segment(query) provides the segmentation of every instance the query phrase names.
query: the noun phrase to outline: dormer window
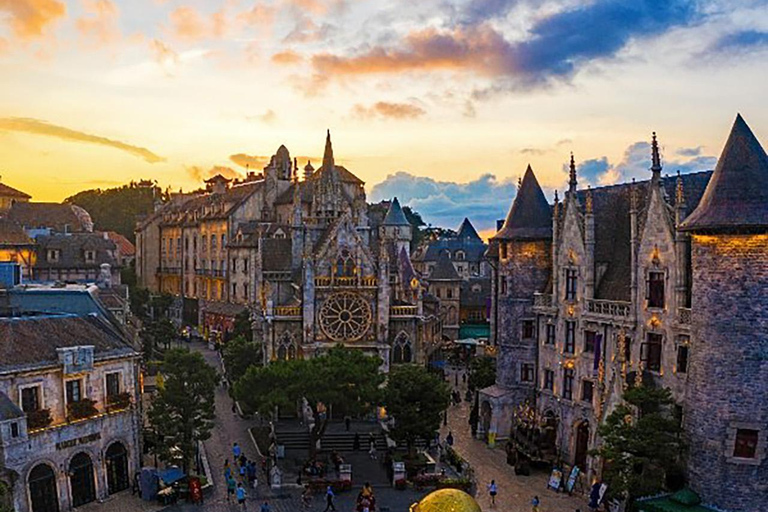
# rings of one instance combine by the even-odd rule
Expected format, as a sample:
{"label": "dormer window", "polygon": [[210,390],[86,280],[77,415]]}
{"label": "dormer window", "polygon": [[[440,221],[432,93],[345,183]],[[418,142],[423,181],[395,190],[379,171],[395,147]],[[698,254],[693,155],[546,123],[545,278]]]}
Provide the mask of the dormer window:
{"label": "dormer window", "polygon": [[55,263],[53,262],[58,262],[60,258],[60,250],[56,249],[49,249],[47,252],[47,261],[50,262]]}
{"label": "dormer window", "polygon": [[460,250],[455,253],[455,259],[459,261],[461,261],[465,260],[465,252]]}
{"label": "dormer window", "polygon": [[85,258],[85,262],[88,263],[95,263],[96,259],[96,251],[92,250],[85,250],[84,252]]}

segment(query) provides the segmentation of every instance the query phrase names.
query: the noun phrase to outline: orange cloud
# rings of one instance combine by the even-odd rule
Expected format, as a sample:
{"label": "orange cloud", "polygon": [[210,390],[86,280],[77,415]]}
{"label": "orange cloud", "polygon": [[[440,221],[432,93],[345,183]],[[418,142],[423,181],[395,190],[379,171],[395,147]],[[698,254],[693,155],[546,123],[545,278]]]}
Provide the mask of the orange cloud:
{"label": "orange cloud", "polygon": [[275,54],[271,57],[272,62],[276,64],[287,65],[291,65],[299,63],[303,61],[303,57],[299,54],[291,50],[284,50],[286,51],[279,52]]}
{"label": "orange cloud", "polygon": [[102,44],[108,44],[120,39],[121,33],[118,24],[119,11],[116,5],[110,0],[83,0],[85,16],[81,17],[76,20],[75,25],[80,34],[87,38],[92,38]]}
{"label": "orange cloud", "polygon": [[66,7],[64,3],[58,0],[0,0],[0,12],[4,12],[8,15],[11,27],[16,35],[21,39],[29,40],[42,36],[46,26],[64,16],[66,12]]}
{"label": "orange cloud", "polygon": [[203,18],[195,8],[187,6],[182,6],[173,11],[169,14],[173,33],[177,36],[183,39],[195,40],[202,39],[207,36],[207,29],[206,24]]}
{"label": "orange cloud", "polygon": [[500,34],[487,25],[475,27],[459,27],[449,31],[442,31],[432,28],[414,32],[405,37],[405,45],[399,49],[392,50],[376,47],[359,54],[351,56],[336,55],[328,53],[315,54],[312,58],[312,64],[318,72],[325,74],[356,74],[389,73],[414,70],[451,69],[473,69],[491,75],[501,72],[504,65],[503,57],[509,45]]}
{"label": "orange cloud", "polygon": [[164,70],[170,77],[172,74],[170,68],[179,63],[179,55],[165,43],[157,39],[154,39],[149,42],[149,47],[154,59]]}
{"label": "orange cloud", "polygon": [[124,151],[135,156],[139,156],[149,163],[165,162],[164,158],[145,148],[136,146],[99,136],[86,133],[55,125],[37,119],[9,117],[11,118],[0,118],[0,130],[12,131],[54,137],[64,140],[89,143],[110,147]]}
{"label": "orange cloud", "polygon": [[228,166],[215,165],[208,169],[198,166],[186,166],[185,168],[188,174],[196,181],[203,181],[218,174],[220,174],[226,178],[234,179],[235,178],[242,178],[241,174]]}
{"label": "orange cloud", "polygon": [[230,155],[229,159],[234,163],[244,168],[249,168],[252,170],[259,170],[266,166],[269,162],[271,157],[265,156],[250,155],[243,153]]}
{"label": "orange cloud", "polygon": [[239,14],[237,18],[244,23],[252,25],[260,25],[257,28],[263,29],[271,26],[274,20],[276,9],[272,6],[256,3],[252,8]]}
{"label": "orange cloud", "polygon": [[363,119],[371,119],[377,117],[388,119],[414,119],[422,116],[426,114],[425,110],[418,106],[406,103],[393,103],[380,101],[368,107],[358,104],[353,107],[353,115]]}
{"label": "orange cloud", "polygon": [[273,123],[277,118],[277,114],[271,109],[269,109],[262,114],[251,116],[246,116],[246,120],[255,120],[263,122],[268,124]]}

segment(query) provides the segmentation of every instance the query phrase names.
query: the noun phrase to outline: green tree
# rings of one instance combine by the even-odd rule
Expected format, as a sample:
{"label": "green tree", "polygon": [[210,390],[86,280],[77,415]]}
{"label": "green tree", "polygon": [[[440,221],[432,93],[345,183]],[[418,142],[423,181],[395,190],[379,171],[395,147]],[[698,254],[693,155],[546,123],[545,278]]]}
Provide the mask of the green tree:
{"label": "green tree", "polygon": [[423,366],[411,365],[402,365],[393,368],[389,375],[386,387],[384,391],[384,403],[388,412],[395,420],[395,425],[392,433],[393,439],[406,442],[411,455],[415,442],[419,439],[428,440],[433,438],[435,432],[439,429],[443,413],[450,403],[450,393],[448,385],[441,379],[429,372]]}
{"label": "green tree", "polygon": [[146,360],[150,360],[157,356],[161,347],[166,350],[170,348],[171,344],[176,338],[176,329],[172,322],[166,318],[161,318],[157,320],[147,322],[142,331],[143,352]]}
{"label": "green tree", "polygon": [[234,383],[241,378],[251,366],[260,366],[263,362],[263,352],[260,344],[250,341],[242,336],[238,336],[226,343],[222,351],[222,355],[228,378]]}
{"label": "green tree", "polygon": [[14,512],[13,501],[13,494],[10,485],[0,479],[0,512]]}
{"label": "green tree", "polygon": [[367,356],[360,351],[338,346],[333,348],[326,354],[316,358],[287,361],[277,361],[263,367],[251,366],[234,387],[235,396],[248,409],[270,415],[276,408],[293,409],[305,398],[312,413],[314,426],[310,431],[310,455],[314,455],[317,441],[325,431],[329,417],[327,410],[343,411],[347,414],[356,415],[369,411],[379,402],[380,388],[385,377],[377,371],[381,363],[379,358]]}
{"label": "green tree", "polygon": [[635,499],[645,495],[655,494],[665,489],[665,477],[679,473],[683,447],[680,435],[681,431],[679,419],[669,412],[673,403],[670,390],[665,388],[652,388],[645,385],[628,389],[623,396],[624,402],[611,413],[598,431],[603,441],[602,446],[593,452],[607,461],[604,478],[612,495],[627,498],[630,510],[634,510]]}
{"label": "green tree", "polygon": [[468,388],[472,391],[483,389],[494,384],[496,377],[496,359],[488,356],[474,357],[470,363],[469,367],[468,382]]}
{"label": "green tree", "polygon": [[247,309],[237,314],[234,321],[233,330],[231,334],[233,338],[241,337],[250,342],[253,338],[250,313]]}
{"label": "green tree", "polygon": [[188,472],[196,452],[196,443],[209,438],[215,415],[214,392],[218,379],[216,371],[208,365],[201,354],[183,349],[175,349],[167,351],[161,367],[165,378],[163,387],[159,390],[148,412],[151,428],[163,438],[153,447],[159,458],[167,463],[180,462],[185,472]]}

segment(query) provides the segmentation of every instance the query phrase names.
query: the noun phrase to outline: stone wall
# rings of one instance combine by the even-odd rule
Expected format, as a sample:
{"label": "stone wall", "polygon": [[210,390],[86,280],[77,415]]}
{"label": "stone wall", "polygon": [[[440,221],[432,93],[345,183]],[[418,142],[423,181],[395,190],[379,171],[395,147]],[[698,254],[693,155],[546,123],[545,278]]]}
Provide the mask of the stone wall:
{"label": "stone wall", "polygon": [[[752,512],[765,509],[768,498],[768,459],[766,453],[768,430],[768,234],[756,235],[726,235],[714,236],[694,235],[692,242],[693,283],[692,306],[692,350],[685,411],[685,426],[689,444],[689,477],[692,488],[702,496],[705,503],[734,512]],[[735,432],[739,427],[759,430],[757,459],[734,459],[733,454]]]}

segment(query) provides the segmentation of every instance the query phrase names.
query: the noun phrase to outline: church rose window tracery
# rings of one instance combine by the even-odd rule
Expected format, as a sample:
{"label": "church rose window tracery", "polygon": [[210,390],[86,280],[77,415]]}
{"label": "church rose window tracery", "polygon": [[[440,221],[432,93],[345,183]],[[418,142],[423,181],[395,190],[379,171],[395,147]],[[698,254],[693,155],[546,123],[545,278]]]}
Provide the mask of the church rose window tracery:
{"label": "church rose window tracery", "polygon": [[319,317],[321,330],[331,339],[338,342],[356,341],[363,337],[370,327],[372,320],[372,313],[370,305],[360,296],[351,292],[338,292],[328,297],[321,307]]}

